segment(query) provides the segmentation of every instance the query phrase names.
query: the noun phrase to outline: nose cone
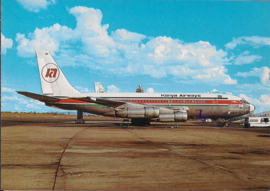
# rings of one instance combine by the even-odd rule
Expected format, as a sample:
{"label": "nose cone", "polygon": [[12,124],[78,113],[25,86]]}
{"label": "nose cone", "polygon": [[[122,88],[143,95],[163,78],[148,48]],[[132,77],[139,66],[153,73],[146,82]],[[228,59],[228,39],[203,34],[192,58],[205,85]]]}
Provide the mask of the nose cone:
{"label": "nose cone", "polygon": [[250,112],[253,112],[255,110],[255,106],[251,104],[250,105]]}

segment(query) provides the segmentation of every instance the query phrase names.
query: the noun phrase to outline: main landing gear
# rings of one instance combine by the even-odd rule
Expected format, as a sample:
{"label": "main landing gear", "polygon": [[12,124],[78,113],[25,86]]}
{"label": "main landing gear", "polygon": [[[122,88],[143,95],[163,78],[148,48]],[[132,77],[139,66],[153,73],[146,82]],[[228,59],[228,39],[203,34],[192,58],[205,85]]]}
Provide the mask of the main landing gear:
{"label": "main landing gear", "polygon": [[75,121],[76,124],[84,124],[85,122],[85,120],[83,118],[83,112],[81,111],[77,111],[77,119]]}
{"label": "main landing gear", "polygon": [[229,121],[224,119],[218,119],[218,126],[221,127],[229,127]]}

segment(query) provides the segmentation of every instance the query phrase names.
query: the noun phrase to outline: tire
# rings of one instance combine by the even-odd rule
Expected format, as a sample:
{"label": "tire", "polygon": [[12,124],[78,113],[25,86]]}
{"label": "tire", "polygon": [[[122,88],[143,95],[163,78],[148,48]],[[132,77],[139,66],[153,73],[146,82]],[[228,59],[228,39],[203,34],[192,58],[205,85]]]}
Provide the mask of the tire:
{"label": "tire", "polygon": [[224,122],[224,127],[229,127],[229,123],[228,122]]}

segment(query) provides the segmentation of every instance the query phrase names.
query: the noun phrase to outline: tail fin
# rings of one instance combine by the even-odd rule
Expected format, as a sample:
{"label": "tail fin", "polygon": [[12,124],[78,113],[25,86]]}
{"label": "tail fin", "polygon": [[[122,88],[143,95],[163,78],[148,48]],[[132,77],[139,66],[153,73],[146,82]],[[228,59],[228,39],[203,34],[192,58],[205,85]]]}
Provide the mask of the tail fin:
{"label": "tail fin", "polygon": [[42,89],[43,94],[48,95],[68,95],[72,94],[81,93],[80,92],[73,88],[67,80],[64,75],[61,71],[57,64],[52,57],[49,51],[45,50],[36,50],[36,53],[39,71]]}
{"label": "tail fin", "polygon": [[103,87],[100,82],[95,82],[95,92],[98,93],[105,93],[105,91]]}

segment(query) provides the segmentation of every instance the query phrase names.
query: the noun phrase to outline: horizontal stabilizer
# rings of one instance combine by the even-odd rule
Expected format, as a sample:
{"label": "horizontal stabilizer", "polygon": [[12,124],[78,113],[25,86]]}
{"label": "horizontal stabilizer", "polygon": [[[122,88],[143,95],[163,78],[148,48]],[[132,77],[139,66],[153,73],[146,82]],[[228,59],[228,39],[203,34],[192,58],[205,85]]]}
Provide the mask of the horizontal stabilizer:
{"label": "horizontal stabilizer", "polygon": [[69,98],[72,99],[82,101],[93,103],[96,103],[111,107],[114,107],[115,108],[126,103],[127,102],[113,100],[102,98],[96,98],[86,97],[82,97],[80,98]]}
{"label": "horizontal stabilizer", "polygon": [[28,92],[21,91],[17,91],[17,93],[18,93],[27,97],[28,97],[32,99],[38,100],[42,102],[56,102],[60,100],[60,99],[52,97],[42,95]]}

